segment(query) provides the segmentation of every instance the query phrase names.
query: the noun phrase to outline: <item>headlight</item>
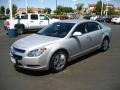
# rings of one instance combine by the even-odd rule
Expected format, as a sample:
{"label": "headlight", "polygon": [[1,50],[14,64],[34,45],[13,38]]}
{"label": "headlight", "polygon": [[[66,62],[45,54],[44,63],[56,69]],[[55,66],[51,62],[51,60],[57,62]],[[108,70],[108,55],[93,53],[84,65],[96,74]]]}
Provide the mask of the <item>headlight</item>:
{"label": "headlight", "polygon": [[28,53],[29,58],[30,57],[34,57],[39,56],[42,54],[43,54],[43,53],[46,49],[47,48],[42,48],[40,49],[36,49],[29,52]]}

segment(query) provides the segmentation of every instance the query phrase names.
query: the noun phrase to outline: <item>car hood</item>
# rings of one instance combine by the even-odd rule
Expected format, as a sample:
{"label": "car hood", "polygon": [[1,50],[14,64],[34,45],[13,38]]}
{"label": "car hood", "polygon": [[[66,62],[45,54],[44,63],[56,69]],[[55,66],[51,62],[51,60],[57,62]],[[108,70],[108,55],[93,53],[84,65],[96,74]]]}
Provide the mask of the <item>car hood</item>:
{"label": "car hood", "polygon": [[37,34],[33,34],[31,35],[16,41],[12,46],[17,48],[27,50],[28,49],[35,48],[43,46],[48,45],[52,43],[54,43],[60,39],[60,38],[55,37],[45,36]]}

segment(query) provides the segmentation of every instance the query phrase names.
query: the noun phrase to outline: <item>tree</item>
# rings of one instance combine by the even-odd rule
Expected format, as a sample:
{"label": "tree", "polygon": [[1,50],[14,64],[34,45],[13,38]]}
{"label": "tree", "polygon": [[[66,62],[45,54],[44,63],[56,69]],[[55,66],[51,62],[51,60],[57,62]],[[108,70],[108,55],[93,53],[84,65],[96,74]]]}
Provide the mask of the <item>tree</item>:
{"label": "tree", "polygon": [[12,6],[12,11],[13,17],[17,12],[17,7],[14,3]]}
{"label": "tree", "polygon": [[73,11],[72,7],[63,7],[63,11],[64,13],[68,13],[73,12]]}
{"label": "tree", "polygon": [[0,11],[3,16],[5,13],[5,7],[3,6],[1,6]]}
{"label": "tree", "polygon": [[102,1],[101,0],[97,2],[96,7],[96,12],[100,13],[102,8]]}
{"label": "tree", "polygon": [[73,11],[72,7],[65,7],[60,5],[56,8],[58,9],[53,12],[56,13],[58,15],[62,15],[68,13],[73,12]]}
{"label": "tree", "polygon": [[6,9],[6,14],[9,14],[10,12],[9,8]]}
{"label": "tree", "polygon": [[49,8],[45,8],[44,11],[45,13],[50,14],[52,10]]}
{"label": "tree", "polygon": [[85,4],[78,3],[77,5],[76,3],[77,11],[79,11],[79,13],[82,9],[84,5]]}
{"label": "tree", "polygon": [[62,15],[63,13],[63,6],[60,5],[58,6],[57,7],[56,13],[59,15]]}
{"label": "tree", "polygon": [[27,10],[29,10],[26,12],[30,13],[34,13],[33,12],[32,8],[28,8]]}
{"label": "tree", "polygon": [[114,15],[115,13],[115,12],[114,8],[109,8],[108,11],[108,15]]}

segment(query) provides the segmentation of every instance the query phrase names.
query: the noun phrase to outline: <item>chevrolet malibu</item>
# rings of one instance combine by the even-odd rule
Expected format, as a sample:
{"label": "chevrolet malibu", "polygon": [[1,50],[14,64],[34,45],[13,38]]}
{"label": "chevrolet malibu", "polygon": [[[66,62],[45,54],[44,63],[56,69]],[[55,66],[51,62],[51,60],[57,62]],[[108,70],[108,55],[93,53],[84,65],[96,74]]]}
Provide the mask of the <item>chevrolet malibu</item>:
{"label": "chevrolet malibu", "polygon": [[17,41],[11,46],[10,53],[12,63],[17,67],[25,69],[36,70],[50,70],[56,72],[62,71],[67,65],[67,63],[79,57],[94,51],[98,49],[103,50],[101,51],[106,51],[109,47],[111,32],[111,28],[108,27],[98,22],[90,20],[84,20],[80,19],[82,20],[65,20],[53,23],[48,26],[44,28],[38,32],[29,36],[23,38]]}

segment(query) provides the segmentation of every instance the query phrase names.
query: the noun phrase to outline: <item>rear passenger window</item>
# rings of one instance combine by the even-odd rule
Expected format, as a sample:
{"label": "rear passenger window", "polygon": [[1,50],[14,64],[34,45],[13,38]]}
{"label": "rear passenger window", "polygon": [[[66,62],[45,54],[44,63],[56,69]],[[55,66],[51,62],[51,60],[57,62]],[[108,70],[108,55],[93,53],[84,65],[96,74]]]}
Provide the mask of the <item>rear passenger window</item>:
{"label": "rear passenger window", "polygon": [[44,15],[40,15],[39,18],[40,16],[40,20],[49,20],[47,19],[49,18]]}
{"label": "rear passenger window", "polygon": [[102,29],[101,28],[99,24],[95,22],[88,22],[87,27],[87,32],[91,32],[94,31]]}
{"label": "rear passenger window", "polygon": [[32,14],[31,17],[32,20],[38,20],[38,15],[34,14]]}

